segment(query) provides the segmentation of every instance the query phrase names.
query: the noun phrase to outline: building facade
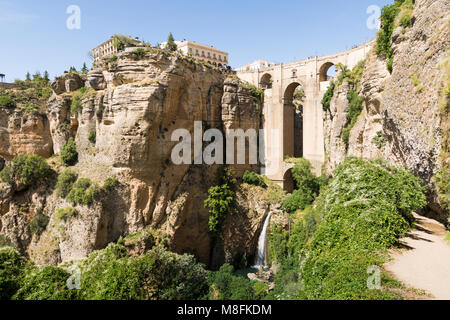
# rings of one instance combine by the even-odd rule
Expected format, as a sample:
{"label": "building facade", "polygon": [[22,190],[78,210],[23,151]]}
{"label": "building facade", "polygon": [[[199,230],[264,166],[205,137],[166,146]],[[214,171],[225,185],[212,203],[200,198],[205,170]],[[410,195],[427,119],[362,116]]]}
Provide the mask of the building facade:
{"label": "building facade", "polygon": [[[119,51],[114,45],[114,36],[112,36],[109,40],[103,43],[92,50],[94,61],[97,61],[105,57],[107,57],[118,53]],[[141,43],[137,38],[133,38],[130,36],[119,36],[121,37],[127,41],[129,43],[133,43],[131,44],[137,45]]]}
{"label": "building facade", "polygon": [[235,70],[238,71],[254,71],[259,70],[264,68],[268,68],[274,66],[275,66],[275,64],[265,60],[257,60],[253,62],[253,63],[245,65]]}
{"label": "building facade", "polygon": [[[197,59],[205,62],[211,65],[219,67],[228,67],[229,63],[229,55],[227,52],[221,51],[217,49],[212,46],[202,44],[191,41],[174,41],[177,45],[178,49],[182,51],[184,55],[191,56]],[[166,43],[164,43],[160,46],[165,47]]]}

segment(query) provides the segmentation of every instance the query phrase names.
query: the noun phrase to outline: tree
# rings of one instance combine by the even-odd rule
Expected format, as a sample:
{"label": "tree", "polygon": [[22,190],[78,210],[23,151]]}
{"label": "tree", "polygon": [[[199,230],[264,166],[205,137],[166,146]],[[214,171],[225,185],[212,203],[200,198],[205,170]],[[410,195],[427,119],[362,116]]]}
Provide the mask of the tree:
{"label": "tree", "polygon": [[86,63],[84,63],[81,70],[82,74],[87,74],[88,73],[88,69]]}
{"label": "tree", "polygon": [[26,81],[31,81],[31,76],[30,72],[27,72],[26,75]]}
{"label": "tree", "polygon": [[74,140],[73,138],[69,138],[68,142],[64,145],[61,151],[61,157],[62,163],[66,166],[70,166],[75,165],[78,160],[78,153],[76,149],[76,145]]}
{"label": "tree", "polygon": [[178,48],[173,36],[172,33],[169,33],[169,34],[166,46],[165,47],[166,49],[173,52],[177,51]]}
{"label": "tree", "polygon": [[49,82],[50,81],[49,76],[49,74],[47,70],[44,72],[44,74],[43,79],[47,82]]}

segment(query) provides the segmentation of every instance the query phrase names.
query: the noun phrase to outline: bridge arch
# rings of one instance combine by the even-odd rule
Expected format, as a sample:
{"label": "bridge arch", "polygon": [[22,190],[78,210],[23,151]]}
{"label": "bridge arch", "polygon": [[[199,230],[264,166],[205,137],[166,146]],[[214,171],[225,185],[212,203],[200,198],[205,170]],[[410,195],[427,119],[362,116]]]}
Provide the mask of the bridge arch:
{"label": "bridge arch", "polygon": [[303,157],[303,105],[306,98],[304,95],[304,87],[301,83],[296,81],[289,84],[284,91],[283,102],[284,105],[283,110],[283,157]]}
{"label": "bridge arch", "polygon": [[262,89],[271,89],[272,87],[272,75],[269,73],[265,73],[261,78],[259,84]]}
{"label": "bridge arch", "polygon": [[326,62],[324,63],[323,63],[319,70],[319,80],[320,82],[329,81],[330,79],[330,75],[327,73],[336,65],[332,62]]}
{"label": "bridge arch", "polygon": [[291,193],[294,191],[295,187],[295,182],[293,178],[292,169],[293,168],[289,168],[284,174],[283,179],[283,188],[285,192]]}

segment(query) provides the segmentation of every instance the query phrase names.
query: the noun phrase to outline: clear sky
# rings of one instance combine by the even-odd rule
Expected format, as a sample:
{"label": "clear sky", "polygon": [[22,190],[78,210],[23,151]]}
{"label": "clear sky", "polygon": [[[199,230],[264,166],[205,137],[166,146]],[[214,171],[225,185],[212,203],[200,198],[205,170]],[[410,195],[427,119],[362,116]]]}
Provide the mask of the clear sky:
{"label": "clear sky", "polygon": [[[186,39],[214,46],[219,49],[230,53],[230,65],[235,68],[261,58],[277,63],[298,60],[313,56],[341,51],[371,39],[376,35],[376,29],[369,29],[366,23],[371,14],[366,12],[370,5],[385,6],[394,0],[228,0],[131,0],[125,1],[109,0],[0,0],[0,73],[6,74],[8,83],[17,78],[23,79],[27,71],[32,72],[48,70],[51,77],[61,74],[72,65],[79,69],[84,62],[91,66],[87,52],[116,33],[137,36],[154,44],[164,42],[169,32],[173,33],[177,41]],[[69,16],[66,11],[70,5],[77,5],[81,10],[81,29],[69,30],[65,24]]]}

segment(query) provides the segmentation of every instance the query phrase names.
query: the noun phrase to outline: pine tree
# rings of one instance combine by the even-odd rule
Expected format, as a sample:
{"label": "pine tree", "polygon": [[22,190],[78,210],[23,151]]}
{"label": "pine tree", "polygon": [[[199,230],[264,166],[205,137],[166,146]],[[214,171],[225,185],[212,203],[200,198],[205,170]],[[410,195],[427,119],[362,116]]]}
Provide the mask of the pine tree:
{"label": "pine tree", "polygon": [[177,51],[177,44],[176,44],[173,36],[172,33],[169,33],[169,34],[166,46],[165,48],[170,51],[174,52]]}
{"label": "pine tree", "polygon": [[86,65],[86,63],[84,63],[82,67],[81,71],[83,74],[87,74],[88,73],[88,69]]}
{"label": "pine tree", "polygon": [[50,81],[49,76],[49,74],[47,70],[44,72],[43,79],[47,82],[49,82]]}
{"label": "pine tree", "polygon": [[26,81],[31,81],[31,76],[30,72],[27,72],[26,75]]}

